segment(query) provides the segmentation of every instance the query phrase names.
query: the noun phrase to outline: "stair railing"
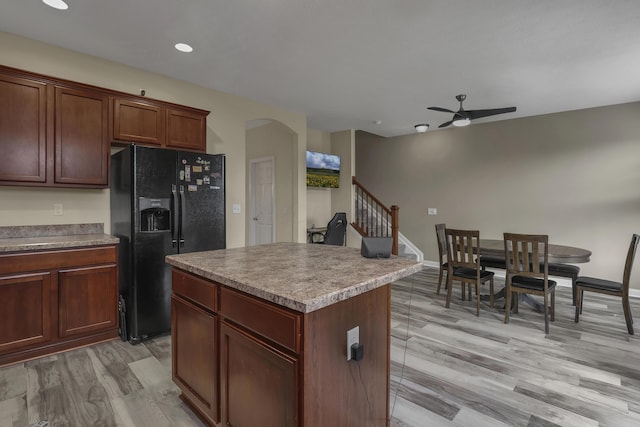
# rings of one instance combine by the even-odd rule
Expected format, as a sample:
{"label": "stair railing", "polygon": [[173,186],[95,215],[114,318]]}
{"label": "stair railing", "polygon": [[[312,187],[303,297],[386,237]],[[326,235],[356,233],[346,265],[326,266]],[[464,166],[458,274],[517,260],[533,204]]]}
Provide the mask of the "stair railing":
{"label": "stair railing", "polygon": [[399,207],[395,205],[388,207],[381,202],[360,183],[357,180],[355,176],[352,176],[352,183],[355,193],[355,220],[352,224],[353,228],[359,232],[362,236],[379,237],[393,237],[392,254],[398,255],[398,232],[399,228],[398,219],[398,215]]}

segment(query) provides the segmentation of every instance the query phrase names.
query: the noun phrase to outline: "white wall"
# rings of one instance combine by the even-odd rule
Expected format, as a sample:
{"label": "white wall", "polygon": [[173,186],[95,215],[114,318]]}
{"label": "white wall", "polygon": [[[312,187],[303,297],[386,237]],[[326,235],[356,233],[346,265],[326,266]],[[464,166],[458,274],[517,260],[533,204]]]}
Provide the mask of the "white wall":
{"label": "white wall", "polygon": [[[292,181],[295,189],[292,197],[295,208],[292,218],[292,226],[295,231],[294,240],[306,241],[306,186],[304,165],[306,142],[306,119],[304,115],[190,84],[177,80],[31,40],[0,32],[0,64],[60,78],[71,80],[134,94],[144,88],[148,97],[212,111],[207,120],[207,153],[224,153],[226,158],[227,247],[245,246],[246,207],[245,202],[246,153],[245,146],[245,122],[255,119],[272,119],[286,125],[295,136],[295,156],[297,160],[292,166]],[[109,190],[76,190],[23,188],[0,186],[0,225],[30,225],[87,222],[105,222],[105,231],[109,232]],[[64,216],[53,216],[53,202],[64,204]],[[242,214],[231,214],[232,204],[241,204]]]}
{"label": "white wall", "polygon": [[[475,123],[465,128],[453,128],[386,139],[362,132],[356,132],[356,161],[359,180],[385,203],[399,205],[400,230],[424,252],[426,260],[437,261],[437,248],[434,225],[441,222],[450,227],[479,229],[483,238],[501,238],[505,231],[548,234],[551,242],[590,249],[593,254],[589,263],[580,264],[581,274],[621,281],[626,253],[632,234],[640,231],[640,103],[627,104],[487,123]],[[637,264],[631,286],[640,290],[640,260]],[[438,216],[427,216],[428,207],[438,208]]]}

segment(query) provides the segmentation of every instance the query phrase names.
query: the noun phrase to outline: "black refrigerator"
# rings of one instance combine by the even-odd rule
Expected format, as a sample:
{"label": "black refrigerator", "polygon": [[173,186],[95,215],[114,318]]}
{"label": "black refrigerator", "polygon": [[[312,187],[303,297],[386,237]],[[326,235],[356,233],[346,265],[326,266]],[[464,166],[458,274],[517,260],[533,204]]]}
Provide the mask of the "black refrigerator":
{"label": "black refrigerator", "polygon": [[111,233],[120,238],[119,254],[120,334],[122,339],[137,343],[153,336],[169,332],[171,325],[171,268],[165,261],[166,255],[226,248],[225,221],[225,156],[139,146],[132,144],[111,156],[110,177]]}

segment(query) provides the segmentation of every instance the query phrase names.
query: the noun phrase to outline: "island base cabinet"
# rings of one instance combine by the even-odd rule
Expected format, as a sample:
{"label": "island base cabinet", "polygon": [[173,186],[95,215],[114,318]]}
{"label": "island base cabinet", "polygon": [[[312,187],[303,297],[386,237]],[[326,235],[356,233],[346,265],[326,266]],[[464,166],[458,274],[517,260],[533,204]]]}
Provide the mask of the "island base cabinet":
{"label": "island base cabinet", "polygon": [[218,326],[217,316],[204,310],[198,306],[174,294],[172,298],[172,377],[174,381],[182,390],[182,399],[187,401],[207,422],[211,424],[219,422],[219,404],[217,388],[218,380],[217,334]]}
{"label": "island base cabinet", "polygon": [[296,359],[264,343],[247,333],[223,322],[221,326],[221,384],[222,426],[234,427],[274,426],[283,427],[291,427],[298,426],[298,382],[298,363]]}

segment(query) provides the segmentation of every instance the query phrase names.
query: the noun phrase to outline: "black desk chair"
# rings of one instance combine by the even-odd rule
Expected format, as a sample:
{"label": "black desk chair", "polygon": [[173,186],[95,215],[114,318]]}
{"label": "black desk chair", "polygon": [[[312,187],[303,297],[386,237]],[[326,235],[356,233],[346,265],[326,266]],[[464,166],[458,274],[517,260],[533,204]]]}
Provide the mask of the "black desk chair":
{"label": "black desk chair", "polygon": [[[347,224],[347,220],[346,213],[337,211],[327,225],[327,229],[324,233],[318,232],[311,233],[311,242],[316,243],[341,246],[345,244],[345,240]],[[315,241],[318,236],[319,240]]]}
{"label": "black desk chair", "polygon": [[626,259],[622,282],[613,281],[591,277],[579,276],[576,281],[576,292],[575,323],[579,322],[579,316],[582,311],[583,295],[584,291],[589,291],[622,297],[623,310],[629,335],[634,335],[633,322],[629,300],[629,285],[632,267],[638,243],[640,239],[640,235],[634,234],[631,240]]}

